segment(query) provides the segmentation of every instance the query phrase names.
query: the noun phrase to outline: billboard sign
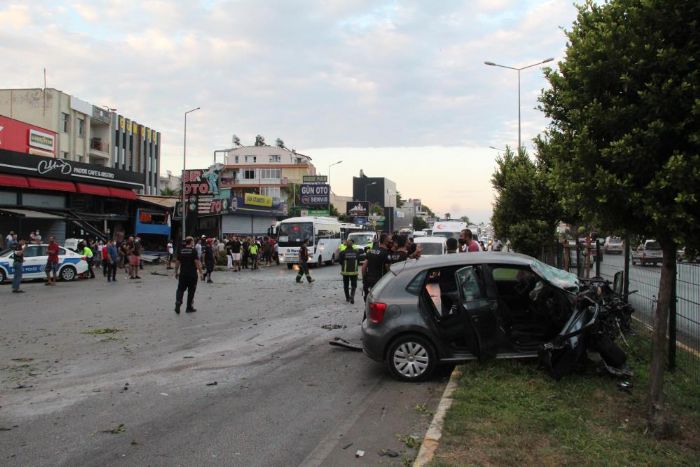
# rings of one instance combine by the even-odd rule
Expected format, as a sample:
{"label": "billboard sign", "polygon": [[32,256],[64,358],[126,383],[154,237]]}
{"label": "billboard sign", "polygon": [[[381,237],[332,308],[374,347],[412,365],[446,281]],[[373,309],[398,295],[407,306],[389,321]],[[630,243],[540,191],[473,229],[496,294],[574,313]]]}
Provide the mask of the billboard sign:
{"label": "billboard sign", "polygon": [[329,178],[325,175],[303,175],[303,183],[327,183],[328,179]]}
{"label": "billboard sign", "polygon": [[0,149],[5,149],[16,152],[27,154],[55,157],[56,145],[56,133],[46,129],[7,117],[0,115]]}
{"label": "billboard sign", "polygon": [[329,195],[330,193],[330,187],[326,184],[301,184],[300,193],[301,204],[305,206],[327,206],[330,201]]}
{"label": "billboard sign", "polygon": [[369,202],[365,201],[353,201],[346,203],[346,214],[353,217],[367,217],[369,212]]}

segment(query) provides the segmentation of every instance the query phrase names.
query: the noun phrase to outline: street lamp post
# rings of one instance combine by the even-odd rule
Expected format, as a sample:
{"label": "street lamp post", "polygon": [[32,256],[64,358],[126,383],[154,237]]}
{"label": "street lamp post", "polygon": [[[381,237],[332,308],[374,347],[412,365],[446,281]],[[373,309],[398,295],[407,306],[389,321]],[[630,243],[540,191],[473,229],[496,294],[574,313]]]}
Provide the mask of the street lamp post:
{"label": "street lamp post", "polygon": [[328,170],[328,183],[329,187],[328,200],[328,211],[329,211],[328,215],[330,216],[331,196],[332,189],[331,188],[330,179],[331,181],[330,174],[330,168],[334,166],[342,163],[343,161],[341,160],[329,165]]}
{"label": "street lamp post", "polygon": [[182,228],[181,239],[183,243],[187,235],[186,234],[186,219],[187,211],[185,191],[185,180],[186,160],[186,156],[187,128],[187,115],[191,113],[200,109],[199,107],[186,111],[184,114],[184,126],[183,149],[183,164],[181,196],[182,198]]}
{"label": "street lamp post", "polygon": [[485,65],[505,68],[517,71],[518,79],[518,153],[522,147],[521,140],[521,100],[520,71],[529,68],[549,62],[554,60],[554,58],[548,58],[544,60],[533,64],[522,67],[514,67],[503,65],[497,64],[493,62],[487,61],[484,62]]}

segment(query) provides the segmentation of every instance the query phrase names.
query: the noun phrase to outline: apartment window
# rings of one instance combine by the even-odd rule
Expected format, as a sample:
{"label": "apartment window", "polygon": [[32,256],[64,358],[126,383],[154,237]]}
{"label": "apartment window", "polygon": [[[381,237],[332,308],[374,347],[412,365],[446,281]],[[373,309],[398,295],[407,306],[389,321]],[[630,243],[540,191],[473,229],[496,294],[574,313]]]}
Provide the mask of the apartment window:
{"label": "apartment window", "polygon": [[245,156],[245,162],[251,162],[256,163],[257,161],[257,157],[255,156]]}
{"label": "apartment window", "polygon": [[279,187],[264,187],[260,189],[260,194],[274,198],[279,199],[281,194],[280,189]]}
{"label": "apartment window", "polygon": [[255,175],[255,170],[253,169],[246,169],[244,172],[244,179],[248,180],[252,180],[256,178]]}
{"label": "apartment window", "polygon": [[261,169],[260,172],[261,173],[260,178],[263,179],[279,179],[281,175],[281,169]]}
{"label": "apartment window", "polygon": [[239,156],[235,156],[235,163],[239,163]]}
{"label": "apartment window", "polygon": [[279,155],[271,155],[269,159],[270,162],[281,162],[281,156]]}
{"label": "apartment window", "polygon": [[85,136],[85,120],[83,119],[78,119],[78,136],[81,137],[81,138]]}
{"label": "apartment window", "polygon": [[70,117],[69,114],[61,112],[61,120],[62,132],[67,133],[68,133],[69,129],[69,121]]}
{"label": "apartment window", "polygon": [[297,157],[295,161],[296,164],[302,164],[302,159],[299,157]]}
{"label": "apartment window", "polygon": [[69,157],[69,153],[66,151],[62,151],[62,158],[64,159],[68,159]]}

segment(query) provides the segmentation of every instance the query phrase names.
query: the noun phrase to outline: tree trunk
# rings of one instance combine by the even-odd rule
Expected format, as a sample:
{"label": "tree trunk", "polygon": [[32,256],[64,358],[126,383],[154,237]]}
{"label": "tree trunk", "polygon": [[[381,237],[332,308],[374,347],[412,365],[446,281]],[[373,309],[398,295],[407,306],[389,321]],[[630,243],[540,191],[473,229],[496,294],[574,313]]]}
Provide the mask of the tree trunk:
{"label": "tree trunk", "polygon": [[675,273],[675,266],[676,254],[674,242],[662,243],[663,258],[657,304],[653,320],[652,355],[650,375],[649,410],[647,424],[650,431],[656,438],[663,438],[670,434],[670,424],[665,416],[663,387],[664,381],[664,372],[667,359],[667,340],[669,309],[671,297],[672,278]]}

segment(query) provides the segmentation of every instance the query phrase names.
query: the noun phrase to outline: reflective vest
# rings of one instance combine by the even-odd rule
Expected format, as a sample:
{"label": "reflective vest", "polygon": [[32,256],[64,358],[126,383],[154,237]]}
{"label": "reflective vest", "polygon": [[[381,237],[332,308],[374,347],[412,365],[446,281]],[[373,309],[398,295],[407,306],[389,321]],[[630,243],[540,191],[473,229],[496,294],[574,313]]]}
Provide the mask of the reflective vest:
{"label": "reflective vest", "polygon": [[357,276],[359,272],[359,261],[360,249],[356,246],[353,245],[352,249],[345,248],[341,253],[340,259],[341,265],[341,275],[348,276]]}

